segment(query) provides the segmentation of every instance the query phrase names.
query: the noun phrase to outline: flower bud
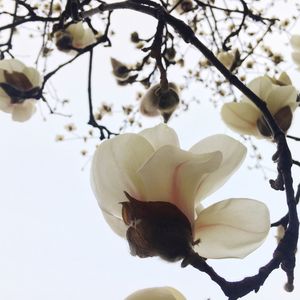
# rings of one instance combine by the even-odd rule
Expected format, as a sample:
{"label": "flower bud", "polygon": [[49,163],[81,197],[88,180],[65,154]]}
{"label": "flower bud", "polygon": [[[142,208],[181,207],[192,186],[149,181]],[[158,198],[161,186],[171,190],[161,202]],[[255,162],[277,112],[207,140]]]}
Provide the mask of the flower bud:
{"label": "flower bud", "polygon": [[178,93],[179,93],[177,86],[173,83],[168,83],[168,90],[162,90],[160,84],[157,84],[151,87],[142,98],[140,108],[141,113],[148,116],[156,116],[160,114],[164,117],[166,123],[180,102]]}
{"label": "flower bud", "polygon": [[[193,4],[191,0],[184,0],[176,7],[176,11],[181,14],[185,13],[189,11],[193,8]],[[179,1],[180,0],[173,0],[173,5],[176,5]]]}
{"label": "flower bud", "polygon": [[113,71],[112,69],[113,74],[118,80],[123,81],[128,79],[130,72],[130,71],[126,65],[117,60],[113,58],[111,58],[111,63],[112,67]]}
{"label": "flower bud", "polygon": [[54,32],[55,43],[57,47],[60,51],[66,52],[70,52],[71,50],[82,49],[90,45],[96,41],[96,37],[92,30],[84,27],[82,22],[77,23],[68,25],[65,29],[61,29],[56,31],[56,27],[54,27],[55,34]]}

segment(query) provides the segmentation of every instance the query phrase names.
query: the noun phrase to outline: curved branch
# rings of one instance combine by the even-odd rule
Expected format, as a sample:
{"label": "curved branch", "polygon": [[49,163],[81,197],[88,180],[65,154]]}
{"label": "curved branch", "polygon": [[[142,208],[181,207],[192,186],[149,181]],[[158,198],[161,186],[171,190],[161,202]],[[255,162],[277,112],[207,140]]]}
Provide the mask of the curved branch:
{"label": "curved branch", "polygon": [[[246,86],[221,63],[214,55],[195,35],[192,29],[182,21],[172,16],[161,6],[157,4],[154,6],[152,1],[143,0],[143,1],[130,0],[128,1],[110,4],[103,3],[99,7],[80,14],[83,18],[107,11],[112,11],[118,9],[130,9],[144,13],[158,19],[163,16],[164,21],[174,29],[183,39],[186,43],[190,43],[200,51],[219,71],[229,82],[237,88],[245,95],[261,110],[266,121],[271,130],[274,142],[277,144],[277,150],[273,157],[273,161],[277,163],[278,175],[277,179],[271,181],[272,187],[276,189],[285,189],[288,209],[288,218],[287,229],[283,238],[278,245],[274,252],[272,260],[260,269],[257,275],[249,277],[237,282],[229,282],[220,276],[208,265],[204,259],[193,253],[183,261],[183,265],[191,264],[199,270],[208,274],[221,288],[230,300],[238,299],[252,291],[258,291],[271,272],[281,266],[287,276],[288,280],[287,284],[289,290],[293,290],[293,285],[295,261],[295,253],[298,239],[299,229],[299,221],[297,213],[293,187],[293,182],[291,174],[291,169],[293,162],[290,151],[287,144],[285,135],[279,127],[267,107],[266,103],[261,99]],[[160,9],[160,14],[156,13]]]}

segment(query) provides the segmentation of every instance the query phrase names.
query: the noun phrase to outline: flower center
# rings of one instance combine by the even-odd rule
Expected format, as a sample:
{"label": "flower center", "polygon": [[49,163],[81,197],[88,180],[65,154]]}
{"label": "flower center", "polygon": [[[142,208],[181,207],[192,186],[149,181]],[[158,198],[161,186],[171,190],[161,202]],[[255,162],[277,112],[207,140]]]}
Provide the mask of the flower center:
{"label": "flower center", "polygon": [[158,256],[168,261],[176,261],[185,258],[190,252],[193,244],[192,237],[192,231],[191,224],[183,213],[174,205],[168,202],[163,202],[159,201],[155,202],[146,202],[135,199],[125,192],[126,197],[128,198],[129,202],[122,202],[122,216],[125,224],[129,226],[126,235],[132,255],[136,255],[142,258],[149,257]]}
{"label": "flower center", "polygon": [[32,98],[37,98],[40,90],[39,87],[33,87],[32,83],[30,81],[27,77],[27,76],[20,72],[14,71],[10,73],[6,70],[4,70],[3,73],[4,74],[5,82],[0,83],[1,88],[2,88],[11,99],[12,104],[16,103],[20,103],[24,102],[25,99]]}
{"label": "flower center", "polygon": [[4,75],[6,83],[15,88],[21,91],[27,91],[31,89],[32,89],[33,86],[29,80],[23,73],[14,71],[11,73],[7,72],[9,71],[4,70]]}

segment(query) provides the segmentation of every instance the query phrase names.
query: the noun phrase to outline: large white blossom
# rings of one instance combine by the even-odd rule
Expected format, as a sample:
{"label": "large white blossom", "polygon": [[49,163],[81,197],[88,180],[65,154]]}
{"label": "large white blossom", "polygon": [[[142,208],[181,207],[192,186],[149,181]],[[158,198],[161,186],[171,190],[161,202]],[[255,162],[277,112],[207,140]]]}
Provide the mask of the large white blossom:
{"label": "large white blossom", "polygon": [[28,120],[36,111],[36,99],[32,98],[38,95],[41,84],[41,76],[36,69],[25,65],[20,61],[16,59],[5,59],[0,61],[0,110],[1,110],[7,113],[11,113],[13,120],[21,122]]}
{"label": "large white blossom", "polygon": [[178,290],[171,287],[157,287],[153,288],[148,288],[136,291],[124,299],[127,300],[186,300],[186,299]]}
{"label": "large white blossom", "polygon": [[71,24],[64,29],[65,30],[60,30],[56,31],[54,35],[57,48],[62,51],[68,52],[75,49],[82,49],[96,42],[96,37],[92,30],[88,27],[84,27],[83,23],[81,22],[77,22],[79,23]]}
{"label": "large white blossom", "polygon": [[[293,113],[298,106],[297,99],[297,90],[293,87],[290,79],[286,73],[282,73],[277,80],[268,76],[264,76],[256,78],[249,83],[248,87],[267,104],[267,106],[280,128],[286,133],[292,122]],[[243,96],[240,102],[233,102],[224,104],[221,111],[221,115],[224,122],[233,130],[241,134],[244,134],[256,136],[257,138],[270,137],[271,133],[263,117],[262,113],[249,98]]]}
{"label": "large white blossom", "polygon": [[[200,201],[207,197],[223,185],[240,165],[245,157],[246,149],[242,144],[226,135],[217,135],[211,136],[197,143],[188,151],[180,150],[178,138],[174,130],[162,124],[155,127],[143,130],[138,134],[123,134],[102,143],[97,149],[93,158],[91,170],[91,181],[93,190],[106,221],[118,235],[125,237],[131,225],[126,222],[131,216],[124,215],[121,203],[128,203],[128,195],[146,204],[157,202],[169,203],[183,214],[190,224],[193,241],[200,241],[194,248],[201,256],[209,258],[244,257],[257,248],[264,240],[269,230],[269,213],[267,207],[259,201],[247,199],[227,199],[206,208],[201,207]],[[135,220],[133,226],[139,225],[140,220]]]}

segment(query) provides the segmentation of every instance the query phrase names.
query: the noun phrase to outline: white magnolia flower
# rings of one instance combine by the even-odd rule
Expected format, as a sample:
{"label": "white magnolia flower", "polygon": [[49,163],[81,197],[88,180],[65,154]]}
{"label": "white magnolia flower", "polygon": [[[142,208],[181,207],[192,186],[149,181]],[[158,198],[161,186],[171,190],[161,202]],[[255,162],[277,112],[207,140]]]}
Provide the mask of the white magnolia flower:
{"label": "white magnolia flower", "polygon": [[[286,133],[292,122],[293,113],[298,106],[297,99],[297,90],[291,85],[291,81],[286,73],[282,73],[278,80],[265,76],[256,78],[249,83],[248,87],[265,102],[267,103],[267,106],[280,128]],[[253,135],[258,138],[271,137],[271,132],[264,119],[260,110],[245,96],[243,96],[240,102],[233,102],[224,104],[221,111],[221,115],[224,122],[233,130],[241,134]]]}
{"label": "white magnolia flower", "polygon": [[290,42],[293,50],[292,54],[292,58],[294,62],[295,62],[298,67],[299,70],[300,66],[300,35],[292,35]]}
{"label": "white magnolia flower", "polygon": [[161,115],[164,117],[165,122],[167,122],[174,111],[177,107],[180,101],[179,96],[179,89],[175,83],[169,82],[169,91],[162,92],[160,84],[156,84],[149,88],[141,99],[140,108],[141,113],[149,117]]}
{"label": "white magnolia flower", "polygon": [[[174,130],[162,124],[152,128],[143,130],[138,134],[123,134],[102,143],[97,149],[93,158],[91,172],[91,181],[93,190],[106,221],[115,232],[129,241],[132,254],[144,257],[157,255],[171,261],[178,260],[185,250],[186,244],[197,244],[194,249],[202,256],[209,258],[244,257],[256,249],[265,239],[270,227],[268,210],[264,204],[256,200],[244,199],[228,199],[217,203],[205,209],[200,205],[200,201],[207,197],[223,185],[240,165],[246,155],[246,148],[237,141],[225,135],[217,135],[211,136],[197,143],[188,151],[180,150],[178,138]],[[151,248],[154,243],[157,247]]]}
{"label": "white magnolia flower", "polygon": [[125,300],[186,300],[186,298],[177,290],[171,287],[157,287],[153,288],[149,288],[140,290],[135,292],[128,296]]}
{"label": "white magnolia flower", "polygon": [[16,59],[5,59],[0,61],[0,110],[1,110],[7,113],[11,113],[13,120],[21,122],[28,120],[36,111],[36,101],[35,99],[38,95],[41,84],[41,76],[37,70],[31,67],[27,67],[20,61]]}
{"label": "white magnolia flower", "polygon": [[96,37],[92,30],[88,27],[85,28],[82,22],[79,22],[75,24],[70,24],[68,27],[63,30],[56,31],[54,35],[55,39],[55,43],[58,49],[62,51],[68,52],[71,50],[78,49],[82,49],[96,42]]}
{"label": "white magnolia flower", "polygon": [[[193,8],[193,4],[191,0],[181,0],[181,3],[175,8],[178,13],[181,14],[185,13],[189,11]],[[180,0],[172,0],[173,4],[173,6],[177,4]]]}

